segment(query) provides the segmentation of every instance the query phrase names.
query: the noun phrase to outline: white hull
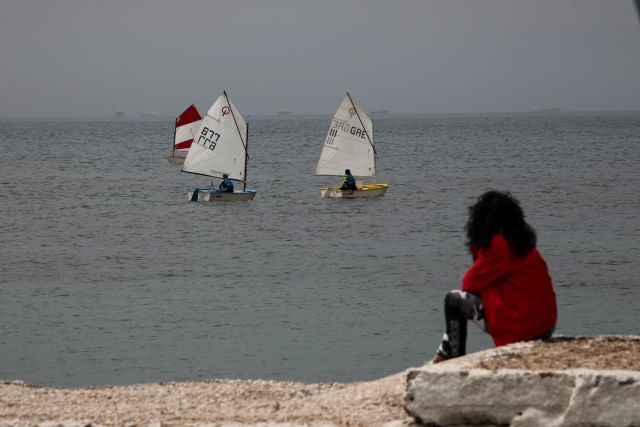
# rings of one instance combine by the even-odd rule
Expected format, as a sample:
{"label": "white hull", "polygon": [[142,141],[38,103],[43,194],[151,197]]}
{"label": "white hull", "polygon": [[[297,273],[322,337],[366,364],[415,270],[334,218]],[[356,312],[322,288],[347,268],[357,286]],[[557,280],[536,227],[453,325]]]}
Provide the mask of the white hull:
{"label": "white hull", "polygon": [[[256,194],[256,190],[236,191],[232,193],[225,192],[209,189],[197,189],[194,191],[187,192],[188,200],[191,201],[205,202],[228,201],[244,201],[253,200]],[[194,195],[195,191],[198,194]]]}
{"label": "white hull", "polygon": [[342,190],[338,187],[321,188],[321,198],[370,198],[384,195],[389,186],[388,184],[378,183],[376,184],[366,184],[362,186],[357,190]]}
{"label": "white hull", "polygon": [[184,156],[176,156],[170,155],[165,158],[167,159],[169,163],[176,164],[183,164],[186,157]]}

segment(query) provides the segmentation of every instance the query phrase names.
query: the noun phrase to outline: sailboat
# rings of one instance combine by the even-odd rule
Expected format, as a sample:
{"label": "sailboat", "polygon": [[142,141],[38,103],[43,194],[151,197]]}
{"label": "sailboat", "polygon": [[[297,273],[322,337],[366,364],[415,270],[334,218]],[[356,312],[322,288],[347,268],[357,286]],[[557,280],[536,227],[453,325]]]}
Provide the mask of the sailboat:
{"label": "sailboat", "polygon": [[254,200],[256,189],[246,189],[246,179],[248,154],[247,147],[248,125],[224,90],[207,112],[194,138],[183,165],[181,171],[196,174],[217,178],[222,178],[225,173],[231,180],[243,183],[243,189],[232,192],[225,192],[210,188],[201,189],[197,188],[187,194],[190,201],[217,201]]}
{"label": "sailboat", "polygon": [[199,129],[202,119],[196,107],[192,104],[175,119],[174,137],[174,141],[172,149],[172,154],[166,157],[169,162],[175,164],[182,164],[186,158],[186,154],[192,143],[195,134]]}
{"label": "sailboat", "polygon": [[[348,91],[333,118],[318,162],[315,171],[315,175],[332,176],[342,176],[346,169],[350,169],[353,175],[358,177],[375,177],[375,160],[376,152],[373,137],[373,125],[371,120],[360,106],[354,102]],[[321,198],[354,198],[383,196],[388,188],[389,184],[377,183],[358,185],[358,190],[342,190],[338,187],[321,188]]]}

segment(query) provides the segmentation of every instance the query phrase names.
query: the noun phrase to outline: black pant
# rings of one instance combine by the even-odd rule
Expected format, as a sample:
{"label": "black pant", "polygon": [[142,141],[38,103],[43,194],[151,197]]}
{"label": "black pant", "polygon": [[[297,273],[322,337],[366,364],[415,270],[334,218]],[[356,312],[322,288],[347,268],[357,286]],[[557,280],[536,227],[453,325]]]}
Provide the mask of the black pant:
{"label": "black pant", "polygon": [[466,351],[467,325],[468,320],[472,321],[485,332],[489,332],[488,325],[486,321],[482,299],[478,295],[457,290],[453,290],[448,293],[445,298],[445,311],[446,331],[443,336],[441,344],[436,354],[444,359],[448,359],[465,355]]}
{"label": "black pant", "polygon": [[344,184],[339,188],[342,190],[357,190],[357,188],[356,184]]}
{"label": "black pant", "polygon": [[[479,295],[457,290],[453,290],[448,293],[445,298],[445,312],[446,330],[444,334],[440,345],[436,354],[444,359],[448,359],[465,355],[466,353],[467,321],[471,320],[483,331],[489,333],[489,328],[485,316],[483,301]],[[537,340],[541,339],[546,340],[550,339],[554,331],[555,326],[548,331],[532,339]]]}

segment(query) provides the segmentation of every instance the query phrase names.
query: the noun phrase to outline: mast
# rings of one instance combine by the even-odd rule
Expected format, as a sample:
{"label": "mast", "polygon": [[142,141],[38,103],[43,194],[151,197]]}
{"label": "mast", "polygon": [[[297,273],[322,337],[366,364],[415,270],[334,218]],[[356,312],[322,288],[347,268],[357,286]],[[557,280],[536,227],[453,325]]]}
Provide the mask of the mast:
{"label": "mast", "polygon": [[243,192],[246,188],[246,179],[247,181],[246,172],[247,168],[248,150],[248,122],[245,121],[246,127],[246,140],[243,141],[242,134],[240,130],[234,113],[234,109],[231,107],[231,103],[225,90],[223,92],[226,100],[230,110],[239,135],[245,149],[245,165],[243,185]]}
{"label": "mast", "polygon": [[248,153],[248,136],[249,136],[248,132],[249,124],[247,120],[246,125],[246,135],[245,156],[245,165],[244,176],[243,191],[246,191],[247,173]]}
{"label": "mast", "polygon": [[176,156],[175,155],[175,141],[177,130],[177,126],[179,118],[179,116],[175,118],[174,133],[174,137],[172,145],[172,157]]}
{"label": "mast", "polygon": [[[375,148],[375,146],[373,146],[374,152],[374,171],[377,171],[377,158]],[[374,124],[373,120],[371,120],[371,124],[372,134],[374,133]],[[370,136],[373,137],[373,135]],[[375,174],[374,175],[375,177]]]}

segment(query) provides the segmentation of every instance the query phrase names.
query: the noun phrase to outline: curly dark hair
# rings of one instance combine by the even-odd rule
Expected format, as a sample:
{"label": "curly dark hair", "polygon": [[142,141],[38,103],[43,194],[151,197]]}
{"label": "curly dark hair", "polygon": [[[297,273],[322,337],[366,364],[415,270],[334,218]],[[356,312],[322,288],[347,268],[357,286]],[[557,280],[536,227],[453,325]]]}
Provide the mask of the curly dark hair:
{"label": "curly dark hair", "polygon": [[473,246],[483,249],[487,249],[494,235],[501,233],[515,253],[518,259],[522,259],[529,251],[536,247],[537,240],[535,230],[525,221],[523,211],[518,202],[509,192],[489,191],[480,196],[475,204],[469,207],[469,217],[465,227],[469,247]]}

